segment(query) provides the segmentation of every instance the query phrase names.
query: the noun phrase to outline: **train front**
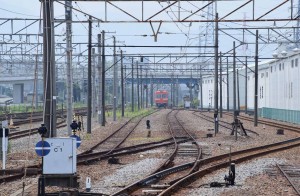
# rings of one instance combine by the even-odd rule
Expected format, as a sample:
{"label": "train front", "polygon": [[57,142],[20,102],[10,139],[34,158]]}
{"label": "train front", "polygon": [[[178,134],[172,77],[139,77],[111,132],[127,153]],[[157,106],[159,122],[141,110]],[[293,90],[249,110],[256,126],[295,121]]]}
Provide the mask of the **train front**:
{"label": "train front", "polygon": [[155,102],[157,107],[165,107],[165,109],[168,105],[168,92],[165,90],[158,90],[160,91],[156,91],[155,94]]}

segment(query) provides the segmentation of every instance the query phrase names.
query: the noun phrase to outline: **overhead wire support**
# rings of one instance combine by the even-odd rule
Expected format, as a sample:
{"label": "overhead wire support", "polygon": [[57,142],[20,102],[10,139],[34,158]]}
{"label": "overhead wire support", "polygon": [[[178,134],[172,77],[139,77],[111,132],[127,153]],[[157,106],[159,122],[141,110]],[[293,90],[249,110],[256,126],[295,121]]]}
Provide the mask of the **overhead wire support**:
{"label": "overhead wire support", "polygon": [[113,40],[114,46],[113,45],[114,58],[113,56],[114,60],[113,75],[113,120],[116,121],[116,117],[117,101],[117,67],[116,46],[116,40],[115,36],[113,36]]}
{"label": "overhead wire support", "polygon": [[215,136],[218,132],[219,125],[218,120],[218,61],[219,63],[218,54],[218,13],[216,13],[215,28],[215,67],[214,84],[214,111],[215,127]]}
{"label": "overhead wire support", "polygon": [[92,107],[92,77],[91,79],[92,73],[92,24],[91,17],[89,17],[88,34],[88,86],[87,91],[88,89],[87,104],[87,133],[91,133],[91,129]]}
{"label": "overhead wire support", "polygon": [[102,81],[101,85],[102,91],[102,97],[101,102],[102,100],[101,107],[101,118],[102,116],[101,125],[104,126],[105,126],[106,121],[105,116],[105,92],[106,94],[105,89],[105,63],[106,65],[105,60],[106,62],[105,55],[105,47],[104,49],[105,41],[105,31],[102,31],[102,55],[101,53],[102,59],[102,78],[101,76]]}

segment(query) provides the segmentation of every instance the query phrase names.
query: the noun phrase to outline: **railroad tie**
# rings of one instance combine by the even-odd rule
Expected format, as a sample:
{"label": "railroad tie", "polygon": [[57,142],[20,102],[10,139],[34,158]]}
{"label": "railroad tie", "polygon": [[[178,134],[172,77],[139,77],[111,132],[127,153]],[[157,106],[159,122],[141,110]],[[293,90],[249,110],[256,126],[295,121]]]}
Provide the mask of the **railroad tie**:
{"label": "railroad tie", "polygon": [[158,190],[152,189],[148,189],[150,190],[142,190],[143,195],[156,195],[162,192],[164,190],[156,189]]}

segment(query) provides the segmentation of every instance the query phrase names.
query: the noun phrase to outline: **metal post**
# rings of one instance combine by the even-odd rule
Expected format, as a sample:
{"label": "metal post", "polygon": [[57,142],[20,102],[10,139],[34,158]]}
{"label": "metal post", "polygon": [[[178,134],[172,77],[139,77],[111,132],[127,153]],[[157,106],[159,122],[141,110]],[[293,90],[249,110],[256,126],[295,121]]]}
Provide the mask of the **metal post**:
{"label": "metal post", "polygon": [[215,66],[214,89],[214,110],[215,128],[215,136],[218,132],[218,98],[218,13],[216,13],[215,25]]}
{"label": "metal post", "polygon": [[102,124],[102,93],[103,93],[102,90],[102,75],[101,58],[101,34],[98,34],[97,39],[98,37],[98,67],[97,65],[98,71],[98,85],[99,83],[98,89],[99,87],[98,92],[98,123],[101,124]]}
{"label": "metal post", "polygon": [[65,7],[66,28],[66,48],[67,68],[67,80],[66,84],[67,90],[67,123],[68,135],[70,135],[72,134],[72,130],[70,126],[69,126],[72,122],[73,113],[72,104],[73,86],[72,79],[72,1],[65,1],[66,6]]}
{"label": "metal post", "polygon": [[101,112],[102,118],[101,122],[102,126],[105,126],[105,121],[106,123],[105,116],[105,46],[104,48],[105,44],[105,33],[106,32],[102,31],[102,75],[101,79],[102,79],[101,87],[102,91],[101,106]]}
{"label": "metal post", "polygon": [[113,43],[114,59],[113,64],[114,62],[113,77],[113,121],[116,121],[116,117],[117,101],[117,68],[116,51],[116,39],[114,35],[113,37]]}
{"label": "metal post", "polygon": [[55,67],[54,32],[54,27],[53,23],[54,19],[53,4],[53,0],[44,0],[43,3],[43,58],[44,74],[43,72],[44,78],[44,87],[45,97],[43,121],[44,121],[45,125],[49,131],[46,135],[46,137],[56,137],[56,86]]}
{"label": "metal post", "polygon": [[138,61],[136,62],[137,70],[137,98],[138,106],[138,110],[140,110],[140,100],[139,85],[139,68]]}
{"label": "metal post", "polygon": [[248,105],[247,107],[247,103],[248,99],[247,101],[248,92],[247,94],[248,88],[248,69],[247,71],[248,67],[247,62],[247,58],[246,56],[245,69],[245,112],[247,115]]}
{"label": "metal post", "polygon": [[132,67],[131,75],[132,79],[131,86],[131,111],[134,112],[135,101],[134,100],[134,61],[132,56],[132,64],[131,69]]}
{"label": "metal post", "polygon": [[254,126],[257,126],[258,122],[258,30],[256,30],[256,42],[255,59],[255,89],[254,106]]}
{"label": "metal post", "polygon": [[88,32],[88,88],[87,105],[87,133],[91,133],[91,116],[92,112],[91,108],[92,104],[92,82],[91,78],[92,72],[91,62],[92,44],[92,18],[90,15],[89,19]]}
{"label": "metal post", "polygon": [[220,88],[219,86],[220,90],[220,118],[222,118],[222,113],[223,109],[222,106],[223,108],[222,100],[222,96],[223,98],[222,93],[222,82],[223,84],[222,77],[222,54],[220,51],[220,79],[219,84]]}
{"label": "metal post", "polygon": [[124,86],[124,82],[123,67],[123,52],[121,49],[121,94],[122,110],[122,117],[124,117],[124,90],[125,92]]}
{"label": "metal post", "polygon": [[227,110],[229,113],[229,69],[228,56],[227,58],[227,85],[226,83],[227,87]]}

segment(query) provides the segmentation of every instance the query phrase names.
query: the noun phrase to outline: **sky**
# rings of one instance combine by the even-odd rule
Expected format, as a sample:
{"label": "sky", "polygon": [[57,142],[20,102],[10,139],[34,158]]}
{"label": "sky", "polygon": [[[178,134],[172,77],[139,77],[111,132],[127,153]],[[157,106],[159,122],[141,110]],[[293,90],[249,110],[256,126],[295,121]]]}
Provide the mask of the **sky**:
{"label": "sky", "polygon": [[[93,24],[93,42],[97,43],[97,35],[103,30],[113,33],[107,33],[107,44],[112,44],[112,36],[116,36],[119,45],[125,44],[130,45],[188,45],[195,46],[199,45],[199,37],[204,41],[205,27],[206,23],[162,23],[158,36],[157,42],[154,41],[153,34],[150,23],[125,23]],[[40,13],[41,3],[37,0],[27,0],[20,4],[20,0],[0,0],[0,14],[2,18],[40,18]],[[100,19],[105,20],[105,4],[102,2],[73,2],[73,7]],[[176,52],[181,53],[188,52],[195,53],[200,52],[198,48],[189,49],[179,48],[123,48],[124,53],[136,53],[140,54],[147,53],[161,53]],[[261,1],[255,1],[255,16],[257,17],[280,4],[283,0],[265,0]],[[225,1],[217,2],[217,11],[221,17],[230,12],[247,1]],[[73,25],[73,42],[87,42],[87,23],[77,23]],[[141,17],[141,2],[112,2],[136,17]],[[144,18],[149,17],[168,4],[167,2],[144,2]],[[204,5],[203,2],[193,2],[181,2],[180,16],[183,18]],[[252,16],[252,2],[240,10],[228,17],[228,19],[250,19]],[[234,39],[220,32],[219,39],[219,51],[225,52],[231,49],[233,44]],[[107,5],[108,11],[108,20],[129,20],[130,18],[112,6]],[[268,15],[264,18],[285,17],[290,16],[291,5],[288,3]],[[274,22],[262,23],[220,23],[220,28],[227,27],[241,27],[246,26],[250,27],[267,26],[272,26]],[[156,20],[171,20],[176,18],[178,13],[177,3],[171,10],[165,11],[152,19]],[[275,44],[261,44],[259,47],[261,57],[270,57],[277,47]],[[58,3],[54,3],[55,19],[64,19],[64,7]],[[254,45],[248,45],[246,52],[246,47],[240,48],[236,51],[241,55],[246,54],[254,56]],[[73,20],[77,20],[86,21],[88,17],[80,12],[73,10]],[[27,29],[26,32],[39,33],[38,23]],[[60,25],[55,29],[55,33],[63,35],[65,31],[65,25]],[[228,31],[230,35],[239,39],[242,39],[241,31]],[[197,20],[206,17],[206,12],[201,12],[190,18]],[[255,37],[249,33],[246,33],[245,40],[254,43]],[[291,25],[293,22],[276,22],[277,26]],[[4,24],[0,28],[0,33],[10,31]],[[56,42],[64,42],[64,36],[56,37]],[[112,48],[107,48],[107,54],[112,54]],[[261,36],[265,36],[267,31],[260,32]],[[24,26],[23,21],[15,25]],[[271,35],[279,37],[275,32],[271,32]],[[298,6],[294,5],[294,14]],[[158,23],[152,25],[157,29]],[[287,34],[283,29],[282,33]],[[24,23],[28,24],[28,21]]]}

